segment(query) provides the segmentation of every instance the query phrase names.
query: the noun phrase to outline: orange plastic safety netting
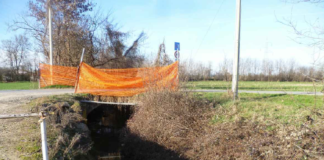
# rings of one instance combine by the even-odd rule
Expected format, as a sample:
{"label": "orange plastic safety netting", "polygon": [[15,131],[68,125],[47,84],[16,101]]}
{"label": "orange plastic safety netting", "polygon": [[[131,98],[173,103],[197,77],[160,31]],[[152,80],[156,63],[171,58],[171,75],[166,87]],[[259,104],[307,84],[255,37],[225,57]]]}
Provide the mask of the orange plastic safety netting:
{"label": "orange plastic safety netting", "polygon": [[40,70],[40,87],[44,87],[48,86],[59,85],[74,86],[76,81],[77,68],[76,67],[72,67],[60,66],[44,64],[40,64],[39,68]]}
{"label": "orange plastic safety netting", "polygon": [[97,69],[90,66],[84,63],[81,64],[78,83],[76,89],[76,93],[89,93],[97,95],[116,96],[131,96],[148,91],[150,89],[173,88],[177,87],[178,61],[168,66],[162,67],[143,68],[123,69]]}
{"label": "orange plastic safety netting", "polygon": [[150,89],[155,89],[168,88],[175,89],[178,85],[178,61],[168,66],[160,67],[143,68],[121,69],[97,69],[90,66],[85,63],[81,63],[79,73],[76,77],[77,69],[78,68],[57,66],[52,66],[53,73],[51,77],[51,66],[49,65],[41,64],[40,70],[41,76],[41,87],[52,85],[67,85],[74,86],[76,83],[76,93],[88,93],[96,95],[117,96],[131,96],[148,91]]}

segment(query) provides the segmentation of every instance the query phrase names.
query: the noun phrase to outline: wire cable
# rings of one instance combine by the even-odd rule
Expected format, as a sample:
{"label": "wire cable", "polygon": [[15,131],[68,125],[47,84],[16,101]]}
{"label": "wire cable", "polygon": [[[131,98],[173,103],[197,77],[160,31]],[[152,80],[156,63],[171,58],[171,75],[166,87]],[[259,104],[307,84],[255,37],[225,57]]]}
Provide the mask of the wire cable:
{"label": "wire cable", "polygon": [[196,55],[200,49],[201,46],[203,42],[211,28],[219,12],[222,7],[224,2],[226,1],[224,0],[221,2],[221,4],[218,9],[216,13],[215,12],[215,16],[214,16],[212,21],[207,30],[204,36],[199,45],[197,51],[193,54]]}

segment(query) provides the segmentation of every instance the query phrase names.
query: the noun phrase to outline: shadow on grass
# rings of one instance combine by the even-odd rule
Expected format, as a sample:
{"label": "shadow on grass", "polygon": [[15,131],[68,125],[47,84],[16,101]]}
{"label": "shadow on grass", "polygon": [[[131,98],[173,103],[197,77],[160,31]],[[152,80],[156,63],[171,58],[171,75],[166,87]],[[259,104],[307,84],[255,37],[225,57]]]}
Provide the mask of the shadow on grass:
{"label": "shadow on grass", "polygon": [[186,160],[188,159],[182,157],[177,153],[162,146],[156,143],[145,140],[133,134],[128,134],[126,138],[124,140],[124,148],[123,146],[122,151],[123,159],[126,160]]}

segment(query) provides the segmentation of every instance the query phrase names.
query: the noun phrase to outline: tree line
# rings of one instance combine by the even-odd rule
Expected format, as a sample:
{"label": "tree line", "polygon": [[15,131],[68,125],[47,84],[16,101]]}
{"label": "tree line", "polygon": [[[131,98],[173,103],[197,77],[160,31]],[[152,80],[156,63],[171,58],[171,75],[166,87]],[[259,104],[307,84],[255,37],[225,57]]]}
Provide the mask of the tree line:
{"label": "tree line", "polygon": [[4,66],[0,68],[0,81],[26,81],[35,80],[37,79],[38,71],[38,67],[39,59],[35,56],[30,53],[30,44],[29,39],[27,36],[20,34],[22,35],[17,35],[12,38],[13,39],[4,40],[1,42],[0,49],[2,52],[1,58],[2,58]]}
{"label": "tree line", "polygon": [[[241,58],[240,60],[239,79],[242,81],[298,81],[303,82],[317,80],[322,80],[324,75],[324,67],[312,65],[313,66],[304,66],[299,64],[293,59],[288,60],[284,60],[280,59],[276,60],[265,59],[261,60],[249,58]],[[233,64],[231,59],[224,59],[215,65],[211,63],[206,64],[192,61],[191,60],[182,62],[180,70],[180,77],[185,80],[193,81],[204,80],[232,81],[232,74]]]}

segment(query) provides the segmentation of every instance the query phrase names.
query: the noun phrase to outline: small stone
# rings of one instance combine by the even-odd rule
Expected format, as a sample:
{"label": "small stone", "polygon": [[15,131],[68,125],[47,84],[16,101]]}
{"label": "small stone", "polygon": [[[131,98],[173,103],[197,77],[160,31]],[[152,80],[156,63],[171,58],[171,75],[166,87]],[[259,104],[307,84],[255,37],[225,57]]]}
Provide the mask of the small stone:
{"label": "small stone", "polygon": [[79,123],[76,125],[77,129],[78,129],[83,132],[89,132],[89,129],[86,124],[82,123]]}

